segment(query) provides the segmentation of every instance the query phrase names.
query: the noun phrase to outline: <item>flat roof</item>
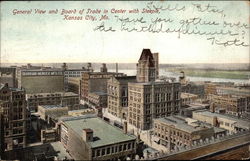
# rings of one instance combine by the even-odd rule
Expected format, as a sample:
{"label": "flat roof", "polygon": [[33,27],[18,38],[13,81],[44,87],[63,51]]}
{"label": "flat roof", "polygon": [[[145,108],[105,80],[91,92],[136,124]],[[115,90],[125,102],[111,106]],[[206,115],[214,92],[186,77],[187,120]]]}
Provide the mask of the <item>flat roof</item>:
{"label": "flat roof", "polygon": [[[171,116],[164,118],[159,118],[155,120],[158,120],[163,123],[165,123],[170,126],[172,125],[176,128],[183,131],[190,133],[197,131],[202,130],[206,128],[211,128],[211,127],[198,121],[197,121],[191,124],[195,125],[193,126],[187,123],[186,118],[186,117],[179,116],[173,117],[175,116]],[[200,124],[202,126],[199,126],[199,122]]]}
{"label": "flat roof", "polygon": [[66,106],[56,105],[38,105],[46,109],[59,108],[66,108]]}
{"label": "flat roof", "polygon": [[235,121],[237,126],[242,127],[242,126],[250,128],[250,122],[245,120],[239,119],[225,115],[217,113],[213,113],[207,110],[198,110],[200,111],[195,111],[195,113],[198,113],[205,116],[213,117],[217,117],[226,119],[230,120]]}
{"label": "flat roof", "polygon": [[136,137],[131,135],[126,134],[125,135],[123,131],[107,123],[101,119],[97,117],[77,117],[79,118],[73,117],[73,119],[71,120],[69,119],[63,120],[67,126],[77,133],[78,135],[82,137],[83,129],[89,128],[93,130],[93,138],[99,138],[91,142],[88,142],[92,148],[94,148],[107,145],[114,144],[127,141],[134,140],[136,139]]}
{"label": "flat roof", "polygon": [[56,92],[54,93],[40,93],[30,94],[26,94],[28,98],[29,97],[33,96],[42,97],[47,97],[47,95],[51,96],[54,95],[55,96],[60,95],[60,98],[62,96],[66,97],[64,96],[78,96],[78,94],[71,92]]}

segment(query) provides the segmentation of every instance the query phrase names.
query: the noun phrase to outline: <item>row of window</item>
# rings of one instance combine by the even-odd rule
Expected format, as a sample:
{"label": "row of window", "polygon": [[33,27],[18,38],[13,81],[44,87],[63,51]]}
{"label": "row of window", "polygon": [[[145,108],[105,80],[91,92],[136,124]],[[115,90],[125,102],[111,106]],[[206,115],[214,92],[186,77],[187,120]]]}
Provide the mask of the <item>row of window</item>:
{"label": "row of window", "polygon": [[130,150],[134,149],[134,143],[127,143],[125,144],[117,145],[110,147],[108,147],[100,149],[92,150],[92,157],[97,157],[113,154],[118,153],[123,151]]}

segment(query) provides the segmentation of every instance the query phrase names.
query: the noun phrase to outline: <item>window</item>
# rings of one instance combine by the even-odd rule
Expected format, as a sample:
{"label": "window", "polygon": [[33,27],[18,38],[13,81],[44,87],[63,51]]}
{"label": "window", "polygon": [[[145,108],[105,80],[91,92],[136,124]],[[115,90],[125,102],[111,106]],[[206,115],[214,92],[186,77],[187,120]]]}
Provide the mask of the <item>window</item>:
{"label": "window", "polygon": [[122,145],[120,145],[119,148],[119,152],[123,151],[122,150]]}
{"label": "window", "polygon": [[107,154],[110,154],[110,147],[108,147],[107,150]]}
{"label": "window", "polygon": [[131,149],[131,143],[128,143],[128,150]]}
{"label": "window", "polygon": [[102,149],[102,155],[105,155],[105,149]]}
{"label": "window", "polygon": [[97,156],[100,156],[100,150],[98,148],[97,152]]}

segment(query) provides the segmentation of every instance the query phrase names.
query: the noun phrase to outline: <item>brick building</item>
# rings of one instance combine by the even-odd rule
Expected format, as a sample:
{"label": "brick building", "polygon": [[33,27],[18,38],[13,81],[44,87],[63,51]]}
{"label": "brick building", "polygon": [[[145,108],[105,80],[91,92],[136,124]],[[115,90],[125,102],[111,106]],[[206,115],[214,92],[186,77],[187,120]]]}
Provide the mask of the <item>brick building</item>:
{"label": "brick building", "polygon": [[3,123],[4,137],[4,141],[0,141],[4,143],[4,147],[3,147],[6,151],[11,150],[26,147],[26,124],[27,120],[26,111],[25,91],[23,89],[13,88],[8,87],[8,83],[0,86],[0,112],[1,110],[3,115],[2,117]]}
{"label": "brick building", "polygon": [[27,105],[29,110],[35,112],[33,111],[37,111],[39,105],[57,105],[68,106],[70,111],[71,110],[78,109],[79,107],[79,95],[71,92],[58,92],[54,93],[44,93],[30,94],[26,94]]}
{"label": "brick building", "polygon": [[134,126],[140,129],[146,130],[152,128],[152,122],[154,118],[167,116],[174,113],[178,113],[180,108],[180,83],[172,83],[162,80],[155,81],[158,76],[157,68],[158,66],[158,53],[156,57],[151,53],[150,49],[143,49],[143,50],[137,65],[137,82],[128,82],[128,122]]}
{"label": "brick building", "polygon": [[109,72],[107,71],[106,66],[102,66],[104,67],[101,67],[101,71],[99,72],[90,72],[84,73],[82,74],[82,78],[81,83],[82,81],[81,92],[81,98],[85,100],[88,100],[88,94],[92,92],[102,92],[107,93],[107,81],[113,76],[118,77],[125,76],[125,74],[121,73]]}
{"label": "brick building", "polygon": [[229,95],[209,95],[208,97],[210,101],[211,105],[210,109],[212,112],[219,111],[223,111],[228,114],[239,116],[241,116],[247,109],[249,104],[248,100],[249,101],[250,96],[248,97],[243,96]]}
{"label": "brick building", "polygon": [[153,130],[154,134],[159,140],[162,145],[166,146],[171,150],[173,150],[177,148],[185,147],[189,147],[195,142],[193,141],[198,141],[201,139],[209,138],[213,136],[214,136],[214,129],[212,126],[206,125],[199,121],[184,117],[178,116],[169,116],[169,117],[154,119],[154,126]]}
{"label": "brick building", "polygon": [[108,81],[107,87],[108,97],[108,112],[117,117],[125,119],[127,118],[128,104],[128,83],[130,82],[134,82],[136,81],[136,77],[134,76],[126,76],[122,77],[111,77]]}

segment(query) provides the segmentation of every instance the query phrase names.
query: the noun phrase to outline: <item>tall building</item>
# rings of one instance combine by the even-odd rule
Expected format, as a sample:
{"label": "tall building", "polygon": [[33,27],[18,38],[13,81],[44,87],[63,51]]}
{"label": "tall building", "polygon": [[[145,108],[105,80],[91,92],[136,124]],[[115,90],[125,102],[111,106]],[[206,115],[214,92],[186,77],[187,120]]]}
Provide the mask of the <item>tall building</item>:
{"label": "tall building", "polygon": [[113,76],[118,77],[125,76],[125,74],[121,73],[109,72],[107,71],[106,66],[102,66],[100,71],[102,72],[87,72],[82,74],[81,98],[85,100],[88,100],[88,94],[94,92],[100,92],[107,93],[107,83],[108,79],[112,77]]}
{"label": "tall building", "polygon": [[136,77],[134,76],[126,76],[122,77],[111,77],[108,81],[107,87],[108,101],[108,112],[115,116],[119,117],[120,118],[125,119],[127,118],[128,104],[128,82],[136,82]]}
{"label": "tall building", "polygon": [[64,92],[64,71],[61,69],[54,68],[48,69],[47,68],[35,69],[31,68],[33,69],[22,69],[18,70],[19,74],[18,75],[18,87],[21,88],[25,88],[27,94],[42,93],[60,92]]}
{"label": "tall building", "polygon": [[64,81],[65,91],[69,91],[70,89],[69,80],[72,78],[76,78],[81,79],[82,73],[87,72],[92,72],[94,71],[91,65],[91,63],[88,63],[88,64],[87,68],[83,67],[78,69],[72,69],[68,68],[67,64],[65,63],[63,63],[62,68],[64,72]]}
{"label": "tall building", "polygon": [[0,108],[3,113],[4,136],[4,147],[5,151],[26,147],[26,120],[27,122],[26,115],[26,109],[25,92],[23,89],[13,88],[8,87],[8,84],[4,84],[6,85],[1,85],[0,90]]}
{"label": "tall building", "polygon": [[155,80],[158,76],[157,72],[158,62],[158,53],[154,56],[149,49],[143,49],[143,50],[137,65],[137,82],[128,82],[128,122],[138,128],[145,130],[152,128],[152,122],[154,118],[162,117],[178,113],[180,108],[180,83],[176,82],[172,83],[173,82],[168,82],[164,80]]}
{"label": "tall building", "polygon": [[1,83],[3,84],[8,83],[8,86],[11,87],[16,88],[17,86],[16,68],[14,67],[0,67],[0,85]]}

